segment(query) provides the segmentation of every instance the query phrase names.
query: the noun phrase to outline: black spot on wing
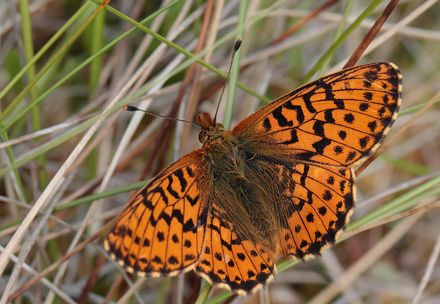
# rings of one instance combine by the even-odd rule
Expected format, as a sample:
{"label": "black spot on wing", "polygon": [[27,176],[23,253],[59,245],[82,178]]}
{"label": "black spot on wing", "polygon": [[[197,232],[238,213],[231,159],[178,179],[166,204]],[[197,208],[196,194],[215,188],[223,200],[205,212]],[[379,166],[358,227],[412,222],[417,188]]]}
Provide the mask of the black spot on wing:
{"label": "black spot on wing", "polygon": [[346,161],[348,163],[352,161],[356,158],[357,154],[355,151],[351,151],[347,156]]}
{"label": "black spot on wing", "polygon": [[369,136],[365,136],[359,139],[359,144],[362,149],[365,149],[370,139],[370,137]]}
{"label": "black spot on wing", "polygon": [[355,119],[353,114],[349,113],[347,114],[345,114],[344,117],[344,121],[350,124],[352,124],[353,123]]}
{"label": "black spot on wing", "polygon": [[363,112],[367,110],[369,110],[367,109],[371,106],[367,103],[361,103],[359,106],[359,110]]}
{"label": "black spot on wing", "polygon": [[347,135],[346,131],[340,130],[339,132],[338,130],[338,136],[341,138],[339,139],[345,140],[347,136]]}
{"label": "black spot on wing", "polygon": [[375,131],[377,126],[377,122],[376,121],[372,121],[367,124],[369,125],[367,125],[371,132],[374,132]]}
{"label": "black spot on wing", "polygon": [[373,96],[372,92],[364,92],[364,93],[363,95],[365,99],[371,101],[373,97]]}
{"label": "black spot on wing", "polygon": [[159,242],[160,242],[164,241],[165,237],[164,238],[164,233],[162,232],[158,232],[157,234],[157,238]]}
{"label": "black spot on wing", "polygon": [[332,185],[334,184],[335,180],[333,176],[330,176],[327,180],[327,184]]}
{"label": "black spot on wing", "polygon": [[341,146],[335,146],[334,149],[335,154],[337,155],[343,152],[343,147]]}

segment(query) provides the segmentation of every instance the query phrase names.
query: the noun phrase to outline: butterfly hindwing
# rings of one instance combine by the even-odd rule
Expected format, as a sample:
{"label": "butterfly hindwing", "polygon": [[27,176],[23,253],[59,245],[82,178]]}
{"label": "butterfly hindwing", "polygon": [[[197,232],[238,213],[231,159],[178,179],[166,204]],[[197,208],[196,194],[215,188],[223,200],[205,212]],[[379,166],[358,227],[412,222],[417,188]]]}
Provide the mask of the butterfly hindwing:
{"label": "butterfly hindwing", "polygon": [[256,289],[267,284],[273,277],[274,267],[274,262],[264,250],[260,247],[247,240],[241,240],[234,231],[234,226],[223,219],[216,216],[216,205],[212,203],[212,209],[209,216],[205,233],[205,241],[199,262],[195,269],[196,272],[202,275],[213,284],[218,286],[227,288],[233,292],[244,294],[250,294]]}
{"label": "butterfly hindwing", "polygon": [[[306,259],[320,254],[325,247],[334,243],[339,232],[344,228],[355,205],[355,182],[352,168],[334,167],[296,162],[279,162],[275,159],[255,155],[245,166],[243,179],[237,187],[237,193],[249,188],[258,183],[258,187],[252,187],[252,194],[243,198],[243,203],[253,207],[237,216],[229,217],[233,227],[240,227],[241,239],[250,240],[255,244],[264,244],[274,256],[288,257],[293,256],[300,259]],[[266,210],[260,215],[272,220],[268,223],[253,216],[257,209]],[[241,223],[247,219],[251,219],[252,223],[247,229],[242,229]],[[260,239],[253,236],[258,233],[265,236]],[[272,242],[266,240],[276,240]]]}
{"label": "butterfly hindwing", "polygon": [[196,150],[181,159],[163,171],[135,195],[119,216],[115,225],[106,238],[105,246],[113,258],[130,272],[134,272],[139,275],[156,276],[168,276],[183,272],[193,268],[199,257],[203,242],[207,214],[205,208],[205,198],[207,174],[206,169],[201,165],[202,155],[201,150]]}
{"label": "butterfly hindwing", "polygon": [[276,207],[285,217],[281,218],[281,227],[278,231],[280,244],[285,256],[289,255],[301,259],[305,259],[309,257],[319,255],[326,246],[334,243],[338,234],[345,226],[354,207],[355,201],[355,184],[352,169],[334,168],[308,164],[296,164],[292,166],[275,165],[274,170],[279,171],[278,185],[281,199],[284,203]]}
{"label": "butterfly hindwing", "polygon": [[289,150],[283,152],[304,161],[336,166],[353,166],[363,158],[371,154],[380,143],[395,119],[400,105],[401,97],[401,76],[399,70],[393,63],[380,62],[353,67],[324,77],[303,86],[279,98],[253,114],[238,124],[233,131],[236,136],[245,138],[250,141],[261,145],[282,147]]}

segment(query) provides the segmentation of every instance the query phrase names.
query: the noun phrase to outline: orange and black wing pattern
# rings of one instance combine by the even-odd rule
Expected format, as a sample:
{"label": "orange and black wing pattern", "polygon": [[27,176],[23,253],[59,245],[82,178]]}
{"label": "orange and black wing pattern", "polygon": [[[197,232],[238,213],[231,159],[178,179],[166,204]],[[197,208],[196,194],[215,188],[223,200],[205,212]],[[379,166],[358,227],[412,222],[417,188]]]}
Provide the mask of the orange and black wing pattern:
{"label": "orange and black wing pattern", "polygon": [[[201,127],[206,137],[202,148],[187,155],[163,171],[137,194],[123,211],[105,241],[106,250],[129,272],[150,276],[169,276],[193,269],[213,284],[241,294],[250,294],[270,281],[275,271],[274,259],[280,256],[292,256],[303,260],[320,254],[325,247],[334,243],[338,234],[346,225],[355,205],[355,178],[352,167],[374,152],[395,120],[401,101],[401,74],[393,63],[379,62],[350,68],[324,77],[303,86],[277,99],[241,122],[231,131],[226,131],[210,120]],[[203,117],[211,117],[205,112]]]}
{"label": "orange and black wing pattern", "polygon": [[[275,146],[285,150],[281,157],[290,155],[296,159],[306,162],[335,166],[353,166],[374,151],[380,143],[391,126],[397,115],[401,100],[401,75],[398,69],[394,64],[386,62],[378,62],[349,68],[321,78],[303,86],[279,98],[240,122],[233,130],[234,135],[244,138],[255,145]],[[271,154],[269,148],[267,153]]]}
{"label": "orange and black wing pattern", "polygon": [[282,254],[303,259],[320,254],[326,246],[335,242],[338,233],[344,228],[355,205],[355,182],[353,167],[372,153],[379,146],[395,119],[401,102],[401,74],[393,63],[379,62],[346,69],[311,82],[279,98],[239,123],[232,132],[254,161],[260,160],[253,170],[265,169],[273,182],[265,182],[266,192],[272,193],[265,199],[274,206],[272,213],[277,217],[277,231]]}
{"label": "orange and black wing pattern", "polygon": [[194,268],[198,260],[203,245],[207,216],[207,209],[205,195],[206,191],[207,175],[206,168],[201,163],[203,154],[202,150],[195,150],[164,170],[142,189],[137,193],[118,217],[115,225],[109,233],[105,241],[105,248],[115,260],[129,272],[144,276],[171,276]]}
{"label": "orange and black wing pattern", "polygon": [[[344,228],[355,205],[355,182],[352,168],[335,167],[303,163],[282,163],[256,155],[248,163],[248,171],[253,174],[246,174],[241,182],[248,189],[250,194],[243,198],[243,204],[250,206],[246,213],[241,213],[240,217],[233,217],[231,222],[236,226],[248,218],[252,219],[252,224],[245,230],[244,239],[253,240],[256,245],[265,244],[271,258],[284,257],[293,257],[304,260],[320,254],[325,247],[334,243],[339,232]],[[264,236],[263,238],[254,240],[253,236],[254,232]],[[258,216],[254,216],[258,209],[265,210]],[[273,239],[277,241],[273,243],[269,241]],[[271,220],[266,222],[266,218]]]}
{"label": "orange and black wing pattern", "polygon": [[354,208],[355,202],[355,188],[354,175],[351,169],[338,168],[308,164],[298,164],[291,166],[285,166],[278,164],[272,164],[274,170],[278,171],[277,192],[278,199],[273,201],[279,216],[278,221],[280,225],[278,229],[279,242],[283,256],[292,256],[303,260],[320,254],[324,248],[334,243],[338,234],[345,226]]}
{"label": "orange and black wing pattern", "polygon": [[248,295],[257,289],[267,284],[273,277],[275,267],[274,262],[266,251],[257,244],[253,244],[251,241],[242,239],[238,236],[234,226],[221,216],[222,210],[219,210],[215,203],[212,203],[211,209],[209,213],[205,234],[205,238],[204,247],[197,265],[195,269],[196,273],[200,274],[212,284],[221,287],[226,288],[234,292]]}

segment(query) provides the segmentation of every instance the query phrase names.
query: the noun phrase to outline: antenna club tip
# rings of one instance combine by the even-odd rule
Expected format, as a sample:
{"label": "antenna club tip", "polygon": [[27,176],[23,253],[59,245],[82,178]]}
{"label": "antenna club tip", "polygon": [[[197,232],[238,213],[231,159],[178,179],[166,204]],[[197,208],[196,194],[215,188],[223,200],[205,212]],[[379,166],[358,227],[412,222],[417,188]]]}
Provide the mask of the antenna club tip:
{"label": "antenna club tip", "polygon": [[123,109],[127,111],[137,111],[137,108],[133,106],[125,106]]}
{"label": "antenna club tip", "polygon": [[237,52],[240,47],[242,43],[242,39],[240,37],[235,43],[234,47],[234,51]]}

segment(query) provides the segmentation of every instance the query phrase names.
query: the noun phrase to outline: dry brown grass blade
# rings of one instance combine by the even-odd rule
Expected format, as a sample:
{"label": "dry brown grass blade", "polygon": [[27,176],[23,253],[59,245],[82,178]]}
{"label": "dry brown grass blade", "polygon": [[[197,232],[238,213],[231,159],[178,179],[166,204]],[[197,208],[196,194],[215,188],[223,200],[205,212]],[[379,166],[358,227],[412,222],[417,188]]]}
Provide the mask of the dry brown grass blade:
{"label": "dry brown grass blade", "polygon": [[[191,81],[191,90],[188,96],[187,103],[184,110],[184,119],[190,120],[190,121],[194,119],[194,113],[196,112],[198,104],[197,102],[200,92],[200,88],[199,79],[201,72],[202,68],[199,64],[195,63],[191,66],[192,70],[190,74],[187,79],[185,74],[185,80],[183,81],[188,80],[188,86]],[[197,44],[195,50],[195,54],[197,54],[204,48],[207,37],[208,29],[210,25],[215,3],[216,2],[212,0],[208,0],[206,3],[205,13],[203,17],[200,32],[198,36]],[[181,142],[185,142],[191,125],[187,124],[182,125],[181,137],[179,137]],[[180,155],[182,152],[180,149]]]}
{"label": "dry brown grass blade", "polygon": [[81,294],[77,301],[80,304],[86,304],[88,299],[89,294],[92,290],[98,280],[100,272],[107,260],[105,256],[103,255],[98,255],[97,260],[95,261],[93,269],[86,284],[83,289]]}
{"label": "dry brown grass blade", "polygon": [[[158,160],[156,158],[160,151],[167,151],[166,148],[169,144],[172,135],[171,130],[171,126],[175,126],[175,122],[171,120],[165,120],[163,127],[159,132],[158,138],[161,140],[156,141],[142,172],[138,180],[144,180],[149,176],[153,169],[153,164],[158,163],[154,172],[153,170],[153,174],[157,174],[162,170],[163,166],[163,161],[164,163],[163,157]],[[170,117],[174,117],[173,113],[176,113],[174,105],[170,112]]]}
{"label": "dry brown grass blade", "polygon": [[194,274],[190,274],[190,279],[193,278],[191,279],[193,280],[189,280],[192,287],[190,294],[189,294],[185,300],[184,304],[191,304],[195,303],[199,295],[201,288],[200,290],[201,282],[201,278],[197,276]]}
{"label": "dry brown grass blade", "polygon": [[118,301],[117,304],[124,304],[128,302],[129,297],[133,295],[135,292],[137,290],[144,284],[147,279],[146,277],[141,277],[126,291]]}
{"label": "dry brown grass blade", "polygon": [[[200,90],[199,79],[202,67],[197,63],[193,63],[188,71],[185,75],[181,89],[175,103],[176,105],[180,104],[186,107],[181,111],[185,113],[183,118],[191,121],[197,108],[197,100]],[[207,0],[205,10],[203,15],[202,22],[196,46],[194,50],[194,54],[198,54],[204,47],[207,33],[211,20],[215,3],[215,0]],[[183,301],[184,275],[179,275],[172,278],[172,286],[174,291],[171,298],[171,303],[176,304],[182,304]],[[184,145],[179,145],[180,142],[185,142],[189,132],[189,128],[193,126],[189,124],[180,124],[181,126],[177,131],[181,133],[176,136],[177,145],[181,147]],[[183,100],[186,91],[190,82],[192,83],[189,95],[187,101]],[[176,161],[179,156],[181,156],[182,152],[174,153],[173,161]],[[165,158],[166,153],[162,153],[162,159]],[[175,151],[179,151],[178,147]]]}
{"label": "dry brown grass blade", "polygon": [[405,191],[428,181],[437,176],[440,175],[440,170],[433,171],[434,172],[417,177],[404,182],[389,188],[388,189],[377,194],[362,201],[357,204],[356,209],[364,208],[381,200],[388,196],[396,195],[398,192]]}
{"label": "dry brown grass blade", "polygon": [[405,219],[395,227],[381,239],[367,252],[348,269],[344,273],[337,282],[334,282],[317,294],[309,304],[317,304],[328,303],[342,291],[352,284],[353,281],[359,277],[362,273],[366,271],[398,241],[404,236],[423,215],[423,213],[418,213]]}
{"label": "dry brown grass blade", "polygon": [[340,1],[338,0],[329,0],[324,3],[315,9],[309,14],[298,22],[285,31],[277,38],[269,44],[275,44],[280,42],[284,40],[300,29],[302,27],[308,22],[313,19],[322,12],[324,11],[338,2]]}
{"label": "dry brown grass blade", "polygon": [[[52,193],[61,179],[62,179],[66,171],[77,157],[82,150],[104,120],[103,115],[88,131],[81,140],[80,142],[70,154],[68,158],[57,172],[45,189],[23,221],[9,242],[0,256],[0,276],[1,276],[9,261],[9,256],[19,244],[31,223],[48,198]],[[91,16],[96,16],[111,0],[104,0]],[[114,105],[110,105],[110,107]]]}
{"label": "dry brown grass blade", "polygon": [[[150,174],[153,168],[153,164],[157,162],[156,170],[152,173],[156,174],[160,172],[164,166],[165,160],[167,153],[158,153],[161,151],[168,151],[171,143],[172,134],[172,130],[175,125],[175,122],[170,120],[166,120],[162,129],[161,129],[159,137],[161,140],[156,142],[156,144],[153,149],[142,173],[140,179],[146,179]],[[193,63],[186,73],[177,97],[174,102],[172,107],[168,115],[170,117],[176,117],[178,108],[189,85],[196,69],[197,63]],[[203,49],[207,28],[209,24],[209,18],[212,12],[213,3],[208,1],[202,21],[201,29],[195,49],[193,53],[198,54]],[[160,156],[159,160],[155,159],[158,154]],[[183,128],[190,127],[190,125],[184,125]]]}
{"label": "dry brown grass blade", "polygon": [[105,299],[103,303],[106,304],[110,303],[111,300],[116,292],[120,286],[120,285],[124,283],[124,281],[122,275],[119,274],[116,279],[117,280],[114,280],[109,290],[106,295]]}
{"label": "dry brown grass blade", "polygon": [[352,54],[344,66],[344,70],[346,68],[353,67],[361,57],[366,49],[379,32],[383,25],[391,14],[395,8],[399,1],[400,0],[391,0],[382,13],[368,32],[354,52]]}
{"label": "dry brown grass blade", "polygon": [[[16,145],[22,142],[31,140],[35,138],[54,133],[67,128],[71,127],[87,120],[97,115],[95,114],[89,114],[82,117],[77,118],[61,123],[57,125],[34,132],[30,132],[29,134],[13,139],[0,143],[0,150],[11,146]],[[43,139],[42,142],[46,142]]]}
{"label": "dry brown grass blade", "polygon": [[[285,40],[301,28],[310,21],[317,17],[320,13],[324,11],[338,2],[340,0],[329,0],[323,4],[315,9],[309,14],[284,32],[278,37],[266,45],[269,46],[274,45],[281,42]],[[203,101],[208,99],[217,91],[224,86],[225,82],[225,78],[218,77],[218,80],[209,87],[204,93],[198,101],[199,106]],[[251,64],[244,64],[240,66],[240,73],[243,73]]]}
{"label": "dry brown grass blade", "polygon": [[429,259],[428,264],[425,270],[425,272],[417,290],[416,294],[412,302],[412,304],[417,304],[421,302],[421,299],[423,292],[425,289],[434,270],[435,266],[440,254],[440,233],[437,238],[436,242]]}
{"label": "dry brown grass blade", "polygon": [[114,223],[114,221],[111,221],[104,226],[97,232],[91,236],[86,240],[76,246],[76,248],[48,267],[37,276],[21,286],[18,290],[11,295],[8,299],[9,302],[12,301],[36,283],[42,278],[50,273],[66,261],[70,259],[74,255],[82,250],[89,244],[97,238],[101,236],[101,234],[109,229]]}
{"label": "dry brown grass blade", "polygon": [[357,234],[389,223],[421,212],[425,212],[429,210],[435,209],[440,207],[440,202],[431,203],[426,205],[414,208],[394,215],[377,221],[369,224],[364,225],[358,228],[354,229],[350,231],[341,233],[338,239],[343,239],[351,237]]}

